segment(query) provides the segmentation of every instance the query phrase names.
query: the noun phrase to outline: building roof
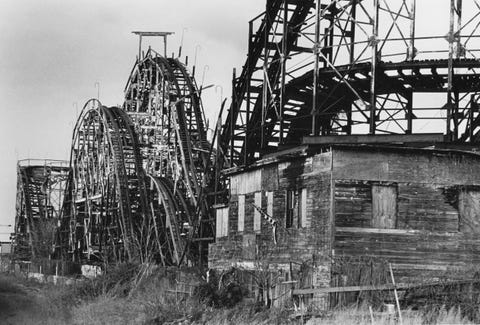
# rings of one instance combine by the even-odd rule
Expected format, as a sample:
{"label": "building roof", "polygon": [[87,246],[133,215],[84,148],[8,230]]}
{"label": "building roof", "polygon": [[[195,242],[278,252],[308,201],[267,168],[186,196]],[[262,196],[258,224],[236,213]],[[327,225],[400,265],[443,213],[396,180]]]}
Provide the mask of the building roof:
{"label": "building roof", "polygon": [[[474,145],[470,145],[440,142],[427,144],[418,142],[404,143],[406,142],[373,142],[367,143],[366,142],[353,142],[323,143],[323,140],[319,143],[315,143],[311,141],[303,141],[303,144],[297,146],[284,149],[271,154],[266,155],[261,159],[248,166],[239,166],[227,169],[222,172],[226,175],[232,175],[252,170],[275,163],[298,159],[298,158],[311,156],[323,152],[328,152],[334,149],[342,150],[396,152],[435,155],[458,155],[474,157],[480,159],[480,147]],[[364,137],[379,137],[375,135],[373,136],[361,136]]]}

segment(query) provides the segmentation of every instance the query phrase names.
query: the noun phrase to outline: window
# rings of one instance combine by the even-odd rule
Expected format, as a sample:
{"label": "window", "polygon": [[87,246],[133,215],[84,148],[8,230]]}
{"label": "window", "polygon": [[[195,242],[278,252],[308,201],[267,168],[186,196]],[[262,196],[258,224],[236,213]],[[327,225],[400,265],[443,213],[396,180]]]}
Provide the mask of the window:
{"label": "window", "polygon": [[268,192],[266,193],[267,199],[267,213],[269,217],[273,218],[273,192]]}
{"label": "window", "polygon": [[372,184],[372,211],[373,215],[372,222],[372,227],[375,228],[391,229],[396,228],[397,208],[397,185],[388,185]]}
{"label": "window", "polygon": [[458,229],[462,232],[476,235],[480,234],[480,222],[479,218],[480,212],[480,190],[469,189],[467,190],[463,190],[459,192],[458,197],[459,224]]}
{"label": "window", "polygon": [[303,188],[299,190],[299,194],[298,215],[298,227],[300,228],[307,227],[307,189]]}
{"label": "window", "polygon": [[[254,212],[254,222],[253,227],[254,232],[260,232],[261,230],[261,214],[255,207]],[[262,200],[262,192],[255,192],[254,201],[255,206],[259,209],[262,209],[261,198]]]}
{"label": "window", "polygon": [[244,230],[245,210],[245,195],[239,195],[238,198],[238,232],[243,232]]}
{"label": "window", "polygon": [[224,237],[228,235],[228,226],[229,208],[227,207],[221,207],[216,209],[216,238]]}
{"label": "window", "polygon": [[292,228],[293,226],[294,213],[295,199],[295,195],[294,191],[290,190],[287,190],[286,193],[285,217],[285,227],[288,228]]}

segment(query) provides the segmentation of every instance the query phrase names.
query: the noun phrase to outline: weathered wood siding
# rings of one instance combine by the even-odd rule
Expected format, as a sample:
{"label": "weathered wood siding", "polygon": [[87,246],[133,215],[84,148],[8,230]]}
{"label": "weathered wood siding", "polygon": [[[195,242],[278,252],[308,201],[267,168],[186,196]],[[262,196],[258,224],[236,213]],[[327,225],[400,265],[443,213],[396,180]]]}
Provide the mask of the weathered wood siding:
{"label": "weathered wood siding", "polygon": [[478,169],[479,158],[471,155],[454,152],[443,152],[424,150],[411,150],[374,148],[368,149],[361,149],[333,148],[333,178],[338,180],[343,179],[348,179],[372,181],[386,181],[402,183],[411,183],[476,185],[480,184],[480,173]]}
{"label": "weathered wood siding", "polygon": [[[232,176],[231,198],[229,204],[228,236],[221,238],[214,244],[210,245],[209,266],[218,269],[248,265],[253,268],[266,264],[285,268],[291,263],[301,263],[315,260],[318,269],[312,276],[311,286],[327,286],[332,283],[330,266],[331,257],[368,257],[381,259],[393,263],[395,274],[403,281],[411,281],[422,277],[435,278],[450,268],[467,267],[480,262],[480,171],[476,171],[480,161],[478,157],[458,152],[449,152],[395,149],[384,149],[335,147],[329,152],[312,154],[275,162]],[[286,203],[287,191],[293,191],[293,197],[298,198],[298,193],[306,189],[306,221],[299,223],[298,211],[293,213],[293,227],[286,229]],[[262,216],[259,233],[254,232],[254,193],[261,193],[261,209],[270,213],[277,222],[276,241],[271,223]],[[244,231],[238,231],[238,195],[245,196]],[[268,195],[272,196],[273,202],[270,210],[268,203]]]}
{"label": "weathered wood siding", "polygon": [[[392,263],[396,274],[404,281],[411,281],[420,278],[431,278],[442,275],[447,269],[466,268],[480,262],[480,210],[478,185],[480,184],[480,172],[476,170],[480,160],[476,157],[454,152],[448,153],[413,151],[394,151],[334,149],[333,156],[334,200],[335,221],[334,254],[338,257],[367,256],[386,260]],[[382,195],[382,191],[375,190],[378,185],[392,188],[389,195]],[[382,207],[374,206],[375,198],[371,196],[382,196],[381,199],[390,202],[376,202]],[[394,222],[385,223],[380,218],[391,219],[395,211]]]}
{"label": "weathered wood siding", "polygon": [[353,180],[336,180],[334,193],[335,197],[335,226],[340,227],[371,227],[372,223],[372,199],[370,185],[368,182],[364,182]]}
{"label": "weathered wood siding", "polygon": [[[292,264],[297,266],[307,262],[315,266],[308,286],[323,287],[330,285],[330,261],[332,225],[331,200],[331,153],[327,152],[310,157],[303,157],[259,167],[261,171],[252,171],[235,175],[231,193],[230,205],[229,236],[218,240],[209,246],[209,267],[217,269],[225,269],[233,267],[260,269],[268,265],[272,268],[288,269]],[[259,233],[254,231],[254,196],[261,192],[261,209],[265,212],[269,211],[277,222],[276,232],[274,232],[272,225],[267,219],[262,217]],[[287,191],[293,191],[298,202],[295,207],[293,227],[286,229],[286,199]],[[238,232],[238,195],[245,195],[244,232]],[[299,220],[299,214],[303,210],[306,216],[305,221]],[[273,204],[268,208],[269,194],[273,200]],[[305,200],[298,194],[302,192],[307,194]]]}
{"label": "weathered wood siding", "polygon": [[450,270],[467,269],[472,266],[480,264],[480,242],[477,238],[459,233],[443,233],[413,230],[346,228],[341,227],[336,229],[335,240],[335,256],[367,256],[385,260],[392,263],[398,282],[408,282],[426,280],[432,280],[445,274]]}

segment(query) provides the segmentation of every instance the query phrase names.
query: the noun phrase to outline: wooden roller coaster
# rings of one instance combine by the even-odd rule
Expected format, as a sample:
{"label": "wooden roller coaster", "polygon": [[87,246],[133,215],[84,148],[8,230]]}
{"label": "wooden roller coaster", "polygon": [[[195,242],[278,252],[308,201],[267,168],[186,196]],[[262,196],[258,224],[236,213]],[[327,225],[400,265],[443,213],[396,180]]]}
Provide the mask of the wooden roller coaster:
{"label": "wooden roller coaster", "polygon": [[430,9],[427,3],[410,0],[389,1],[385,0],[358,0],[354,1],[332,0],[267,0],[264,12],[249,22],[248,55],[240,76],[235,77],[231,105],[222,130],[221,147],[227,154],[225,166],[248,165],[265,155],[287,147],[301,144],[307,136],[339,136],[336,141],[347,141],[349,135],[404,135],[404,139],[429,132],[443,134],[446,143],[476,143],[479,137],[478,99],[479,95],[478,54],[480,17],[478,0],[438,1],[438,12],[450,18],[444,20],[444,30],[431,28],[419,35],[419,16],[428,19]]}
{"label": "wooden roller coaster", "polygon": [[[371,135],[370,141],[391,141],[388,135],[395,135],[395,144],[415,141],[427,145],[460,145],[470,148],[480,141],[480,76],[479,46],[480,4],[478,0],[446,0],[450,21],[438,35],[417,35],[418,7],[415,0],[267,0],[264,12],[249,22],[247,59],[239,76],[234,75],[231,104],[226,118],[218,133],[218,147],[207,141],[205,119],[199,89],[186,67],[176,58],[168,58],[150,49],[143,55],[141,49],[125,87],[125,101],[122,107],[105,107],[97,100],[87,101],[73,132],[70,164],[56,244],[56,255],[77,262],[124,261],[153,261],[164,265],[205,264],[208,248],[214,237],[213,206],[225,199],[225,181],[218,177],[223,169],[247,166],[275,151],[305,143],[324,145],[357,141],[356,135]],[[17,247],[32,245],[25,229],[38,209],[33,207],[27,189],[31,187],[26,170],[21,169],[19,178],[21,182],[17,218]],[[166,40],[170,33],[134,32],[141,37],[160,36]],[[432,98],[442,98],[439,103]]]}
{"label": "wooden roller coaster", "polygon": [[34,160],[28,159],[19,161],[17,167],[17,187],[16,210],[14,236],[16,259],[29,260],[39,257],[48,256],[51,252],[54,243],[57,224],[60,217],[67,180],[69,173],[68,163],[64,161],[50,160]]}
{"label": "wooden roller coaster", "polygon": [[178,59],[168,59],[149,49],[144,57],[136,62],[125,89],[125,102],[123,107],[104,107],[96,98],[87,102],[76,124],[73,136],[70,166],[71,170],[64,205],[59,240],[59,254],[76,261],[127,261],[156,262],[165,265],[179,265],[183,263],[205,263],[208,245],[213,239],[213,228],[211,224],[209,190],[213,186],[212,167],[212,146],[207,142],[203,110],[196,85],[183,64]]}

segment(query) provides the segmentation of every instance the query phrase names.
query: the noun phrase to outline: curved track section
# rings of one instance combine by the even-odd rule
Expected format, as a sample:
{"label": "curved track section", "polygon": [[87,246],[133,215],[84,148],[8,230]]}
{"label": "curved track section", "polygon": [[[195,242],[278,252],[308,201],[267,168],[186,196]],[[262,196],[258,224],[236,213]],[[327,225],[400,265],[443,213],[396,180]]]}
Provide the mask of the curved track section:
{"label": "curved track section", "polygon": [[144,59],[136,63],[126,87],[124,109],[132,118],[140,136],[143,156],[146,161],[146,171],[152,175],[168,177],[174,180],[176,186],[185,191],[191,202],[195,205],[198,198],[203,175],[207,167],[209,158],[204,121],[204,114],[196,86],[183,65],[177,59],[167,59],[157,55],[153,51],[149,51]]}
{"label": "curved track section", "polygon": [[[167,239],[163,243],[168,246],[166,260],[176,264],[182,262],[186,246],[189,252],[187,258],[199,260],[196,251],[200,256],[207,251],[208,241],[197,241],[196,249],[192,249],[192,238],[213,238],[213,228],[209,220],[211,200],[207,195],[214,187],[212,149],[207,140],[204,114],[198,90],[194,80],[189,74],[185,66],[177,59],[162,57],[150,49],[143,59],[136,62],[126,86],[124,109],[131,117],[139,136],[145,169],[151,177],[151,188],[158,193],[152,194],[156,199],[153,214],[167,223],[163,236]],[[184,234],[181,238],[178,231]]]}
{"label": "curved track section", "polygon": [[232,103],[223,127],[220,141],[223,151],[229,155],[221,167],[248,165],[265,155],[286,147],[300,144],[305,140],[309,143],[324,143],[336,136],[390,134],[401,135],[404,140],[415,134],[424,140],[427,133],[444,136],[444,142],[478,145],[480,138],[479,87],[480,19],[477,0],[447,1],[437,9],[450,17],[450,22],[436,22],[436,28],[420,31],[418,21],[430,15],[428,6],[416,6],[415,1],[371,0],[351,1],[345,0],[299,1],[267,0],[265,12],[250,21],[248,55],[240,76],[234,80]]}
{"label": "curved track section", "polygon": [[182,221],[188,219],[191,223],[192,217],[188,212],[188,207],[185,199],[179,191],[175,193],[172,182],[165,178],[150,176],[151,180],[151,192],[152,198],[151,205],[152,213],[155,217],[154,219],[156,232],[155,235],[156,243],[158,250],[161,254],[160,258],[163,265],[180,265],[188,249],[185,239],[188,235],[189,229]]}
{"label": "curved track section", "polygon": [[90,100],[86,104],[74,130],[71,155],[71,174],[69,187],[70,195],[64,215],[64,223],[68,222],[67,228],[69,253],[73,255],[74,260],[100,260],[125,261],[138,259],[145,260],[148,256],[149,239],[144,236],[145,231],[152,227],[147,202],[147,191],[137,137],[130,119],[120,108],[102,106],[98,100]]}

